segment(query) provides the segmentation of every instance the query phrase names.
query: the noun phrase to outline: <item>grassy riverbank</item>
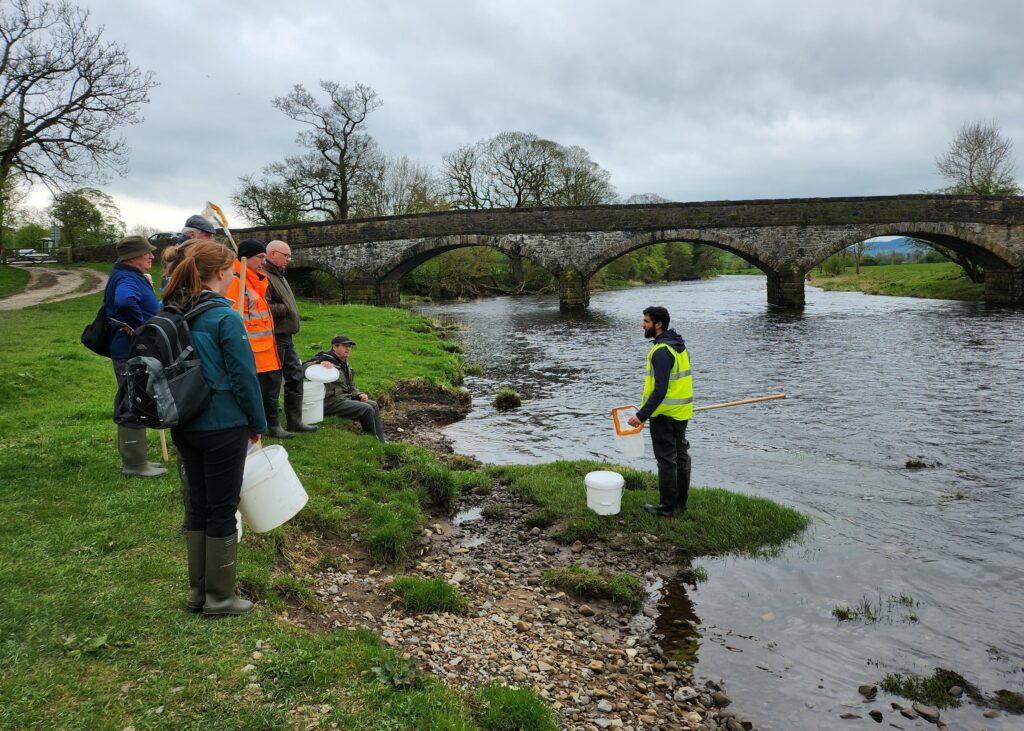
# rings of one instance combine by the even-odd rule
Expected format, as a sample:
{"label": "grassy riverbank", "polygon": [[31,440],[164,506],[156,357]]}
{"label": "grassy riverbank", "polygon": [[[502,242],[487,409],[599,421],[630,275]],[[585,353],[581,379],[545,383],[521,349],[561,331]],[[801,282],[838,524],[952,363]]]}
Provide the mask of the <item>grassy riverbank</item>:
{"label": "grassy riverbank", "polygon": [[983,298],[984,285],[971,282],[963,273],[961,268],[951,262],[936,263],[906,264],[861,267],[859,276],[853,267],[847,267],[843,274],[836,276],[827,276],[812,270],[810,284],[829,291],[860,291],[867,294],[916,297],[922,298],[979,301]]}
{"label": "grassy riverbank", "polygon": [[[698,556],[740,553],[767,555],[804,530],[810,521],[807,516],[766,499],[746,496],[716,488],[691,488],[686,513],[680,512],[671,522],[656,518],[643,511],[644,503],[658,503],[657,475],[589,461],[560,461],[542,465],[493,467],[488,470],[508,485],[514,494],[538,507],[526,522],[551,528],[552,538],[562,543],[603,541],[627,549],[644,549],[652,537],[674,548],[679,559],[691,559]],[[587,508],[584,479],[588,472],[610,468],[625,474],[628,489],[624,490],[620,515],[599,516]]]}
{"label": "grassy riverbank", "polygon": [[[5,569],[0,574],[0,719],[1,728],[228,728],[491,729],[517,713],[499,704],[529,703],[521,694],[455,690],[409,671],[401,656],[365,630],[351,629],[314,633],[287,620],[321,607],[306,577],[319,568],[353,568],[362,558],[402,564],[430,513],[463,491],[487,489],[490,475],[453,469],[422,450],[399,444],[383,445],[334,420],[285,444],[311,500],[295,520],[268,534],[244,536],[239,555],[239,580],[245,594],[259,602],[255,614],[242,618],[208,622],[181,611],[187,585],[177,480],[172,475],[152,480],[121,478],[109,414],[115,384],[108,361],[88,353],[77,341],[81,329],[93,316],[102,296],[94,295],[0,315],[0,400],[0,497],[9,516],[0,543]],[[447,386],[459,382],[460,358],[425,319],[399,310],[302,303],[303,329],[296,342],[303,357],[328,346],[331,337],[342,331],[359,343],[352,356],[360,387],[376,396],[409,378]],[[651,494],[628,492],[623,517],[630,533],[638,527],[675,545],[681,554],[761,550],[764,543],[785,540],[804,525],[801,516],[787,517],[786,531],[769,532],[760,526],[778,521],[768,506],[710,489],[694,495],[692,519],[657,524],[636,509]],[[590,519],[582,506],[581,473],[587,462],[497,471],[525,498],[539,503],[552,523],[566,526],[560,540],[609,538],[612,522]],[[571,490],[557,491],[552,469]],[[156,434],[151,434],[151,459],[158,454]]]}
{"label": "grassy riverbank", "polygon": [[24,290],[30,278],[29,272],[21,268],[7,265],[0,265],[0,298],[6,297],[20,292]]}

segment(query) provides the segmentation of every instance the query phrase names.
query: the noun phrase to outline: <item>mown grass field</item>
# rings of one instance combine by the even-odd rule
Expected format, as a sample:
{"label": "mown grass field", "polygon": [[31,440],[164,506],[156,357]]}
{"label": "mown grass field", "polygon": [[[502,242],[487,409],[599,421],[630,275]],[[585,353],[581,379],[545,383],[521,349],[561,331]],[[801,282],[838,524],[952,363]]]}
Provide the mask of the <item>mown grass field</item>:
{"label": "mown grass field", "polygon": [[861,291],[867,294],[916,297],[922,298],[978,301],[983,298],[984,285],[971,282],[963,273],[963,269],[951,262],[906,264],[861,267],[859,276],[853,267],[847,267],[843,275],[831,276],[820,274],[815,270],[811,272],[811,284],[829,291]]}
{"label": "mown grass field", "polygon": [[[313,723],[356,729],[474,728],[473,713],[462,695],[428,679],[414,688],[395,688],[376,679],[369,668],[402,660],[367,631],[314,634],[278,621],[286,600],[314,602],[288,555],[315,562],[318,542],[353,532],[383,531],[386,546],[410,536],[424,516],[412,466],[430,459],[418,450],[380,443],[333,423],[286,445],[312,501],[295,521],[266,535],[247,534],[240,549],[239,580],[246,593],[259,602],[259,610],[244,618],[208,622],[180,611],[187,583],[180,526],[181,508],[175,476],[146,480],[120,477],[110,413],[114,384],[109,362],[84,350],[77,336],[94,313],[101,296],[96,295],[0,315],[0,400],[0,496],[7,512],[7,527],[0,537],[4,568],[0,576],[0,728],[297,728]],[[448,383],[457,376],[458,357],[444,350],[425,320],[397,310],[303,304],[304,330],[298,342],[305,355],[342,331],[359,343],[353,358],[360,385],[374,395],[406,376]],[[158,453],[155,435],[151,433],[151,459]]]}
{"label": "mown grass field", "polygon": [[0,298],[6,297],[20,292],[24,290],[30,278],[29,272],[21,268],[7,265],[0,265]]}
{"label": "mown grass field", "polygon": [[[173,474],[150,480],[121,477],[110,413],[115,384],[109,361],[89,353],[77,340],[83,326],[92,319],[102,295],[94,295],[0,315],[0,498],[8,516],[0,537],[0,701],[0,728],[169,728],[498,729],[510,718],[535,718],[545,729],[553,722],[528,689],[507,693],[493,686],[462,692],[410,671],[400,656],[368,632],[354,629],[315,633],[280,620],[280,613],[295,605],[315,610],[320,605],[306,578],[317,567],[342,567],[341,551],[401,565],[429,512],[450,503],[461,490],[480,489],[492,479],[487,473],[452,470],[422,450],[399,444],[383,444],[333,420],[284,444],[311,500],[291,522],[265,535],[245,534],[239,553],[239,583],[244,594],[257,601],[257,611],[245,617],[211,621],[182,612],[187,586],[177,478]],[[408,377],[451,386],[460,380],[461,358],[426,319],[397,309],[301,303],[303,327],[295,342],[303,358],[327,347],[332,336],[344,332],[358,343],[351,357],[359,386],[375,397]],[[807,520],[767,501],[755,502],[717,490],[694,494],[693,519],[657,523],[637,509],[640,502],[652,500],[652,476],[633,475],[624,503],[628,528],[654,533],[677,547],[680,554],[762,550],[764,542],[787,541]],[[611,535],[613,524],[581,508],[582,476],[590,463],[559,463],[494,472],[557,524],[558,540],[599,540]],[[158,454],[156,434],[150,433],[150,459]]]}

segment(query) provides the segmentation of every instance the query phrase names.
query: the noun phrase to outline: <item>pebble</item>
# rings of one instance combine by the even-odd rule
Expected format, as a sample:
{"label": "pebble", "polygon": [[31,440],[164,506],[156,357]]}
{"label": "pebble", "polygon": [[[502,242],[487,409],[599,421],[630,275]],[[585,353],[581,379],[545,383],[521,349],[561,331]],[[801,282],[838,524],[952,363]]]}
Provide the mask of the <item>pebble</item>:
{"label": "pebble", "polygon": [[[407,615],[389,599],[388,579],[375,570],[359,574],[346,556],[345,572],[328,570],[315,577],[318,594],[336,596],[329,589],[345,585],[351,595],[322,617],[324,628],[368,627],[388,645],[400,649],[417,667],[455,688],[475,687],[492,679],[531,687],[557,711],[563,728],[579,731],[609,728],[630,731],[664,731],[687,728],[714,731],[749,731],[754,725],[723,708],[732,702],[720,683],[706,684],[698,691],[688,671],[665,659],[645,617],[659,614],[653,605],[633,611],[598,599],[576,604],[580,599],[543,583],[542,570],[581,561],[575,555],[586,554],[585,564],[652,577],[656,567],[650,554],[620,554],[599,544],[573,544],[571,559],[537,527],[526,527],[522,520],[532,509],[516,503],[503,486],[497,486],[487,500],[508,506],[507,518],[463,526],[429,525],[433,535],[419,559],[405,571],[428,578],[441,577],[457,587],[470,602],[468,615],[441,614]],[[484,539],[467,559],[466,540]],[[475,496],[468,496],[459,508],[474,507]]]}

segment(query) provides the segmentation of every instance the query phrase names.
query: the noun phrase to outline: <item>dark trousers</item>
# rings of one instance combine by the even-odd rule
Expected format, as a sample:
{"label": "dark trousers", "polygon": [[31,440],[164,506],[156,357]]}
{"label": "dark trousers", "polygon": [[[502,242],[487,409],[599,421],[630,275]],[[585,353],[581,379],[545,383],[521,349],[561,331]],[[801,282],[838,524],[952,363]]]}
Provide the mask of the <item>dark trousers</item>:
{"label": "dark trousers", "polygon": [[691,460],[688,452],[689,444],[685,437],[688,421],[674,419],[668,416],[653,416],[649,420],[653,451],[658,465],[660,505],[667,510],[685,509],[687,503],[691,469]]}
{"label": "dark trousers", "polygon": [[222,430],[189,432],[181,429],[171,429],[172,439],[178,451],[188,478],[189,491],[185,517],[185,531],[205,531],[207,536],[215,538],[230,536],[236,532],[235,513],[238,507],[248,443],[248,427],[236,427]]}
{"label": "dark trousers", "polygon": [[301,421],[304,373],[302,367],[302,362],[295,348],[291,335],[278,334],[275,338],[282,369],[284,396],[284,411],[289,425]]}
{"label": "dark trousers", "polygon": [[266,420],[269,427],[279,425],[278,396],[280,392],[282,377],[282,371],[277,370],[257,374],[262,397]]}
{"label": "dark trousers", "polygon": [[325,415],[358,420],[365,432],[374,435],[381,441],[385,441],[384,433],[378,404],[372,400],[362,401],[351,399],[339,399],[326,400],[323,407]]}

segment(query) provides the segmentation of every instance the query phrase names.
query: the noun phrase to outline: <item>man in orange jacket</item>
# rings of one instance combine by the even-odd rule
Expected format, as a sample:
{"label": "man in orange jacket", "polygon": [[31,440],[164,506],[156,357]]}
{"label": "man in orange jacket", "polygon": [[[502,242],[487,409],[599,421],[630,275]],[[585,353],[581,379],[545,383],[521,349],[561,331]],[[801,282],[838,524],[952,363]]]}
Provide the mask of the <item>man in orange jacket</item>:
{"label": "man in orange jacket", "polygon": [[[255,360],[268,426],[268,435],[280,439],[292,438],[294,434],[282,428],[279,423],[277,402],[282,380],[282,368],[276,345],[273,320],[266,298],[268,283],[267,277],[262,272],[266,256],[266,243],[256,239],[247,239],[240,242],[238,249],[238,258],[246,258],[245,279],[245,301],[241,312]],[[227,295],[237,301],[240,287],[233,286]]]}

